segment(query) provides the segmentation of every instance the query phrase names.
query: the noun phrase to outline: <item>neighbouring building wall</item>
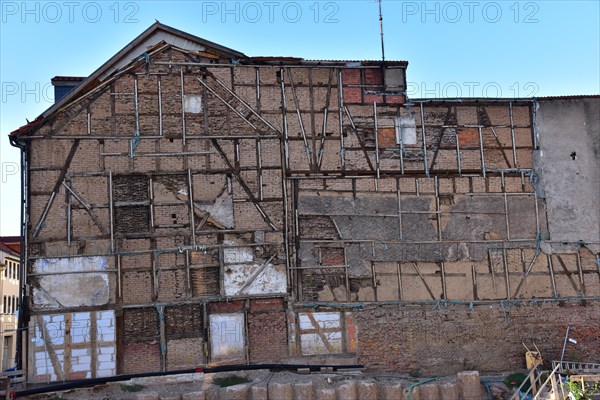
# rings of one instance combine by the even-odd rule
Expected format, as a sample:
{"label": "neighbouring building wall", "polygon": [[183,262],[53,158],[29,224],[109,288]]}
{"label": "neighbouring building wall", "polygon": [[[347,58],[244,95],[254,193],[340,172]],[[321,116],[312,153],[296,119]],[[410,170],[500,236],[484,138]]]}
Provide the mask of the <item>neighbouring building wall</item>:
{"label": "neighbouring building wall", "polygon": [[538,161],[536,170],[540,171],[541,180],[539,185],[547,204],[549,229],[552,237],[552,245],[560,247],[562,242],[579,242],[590,248],[596,254],[600,252],[600,213],[599,208],[600,182],[600,98],[583,98],[559,99],[539,100],[537,111],[537,124],[540,147],[537,157]]}
{"label": "neighbouring building wall", "polygon": [[[600,271],[597,248],[576,243],[590,236],[565,237],[551,225],[559,220],[535,187],[540,158],[532,159],[545,128],[536,129],[536,101],[407,101],[401,92],[384,92],[381,66],[363,63],[269,65],[265,62],[233,65],[228,58],[210,58],[163,45],[100,84],[93,93],[71,103],[39,127],[27,141],[30,178],[28,197],[29,372],[31,381],[63,380],[126,373],[180,370],[205,365],[286,362],[364,363],[369,369],[441,371],[450,364],[481,370],[524,368],[522,341],[534,341],[551,357],[556,357],[560,337],[571,323],[583,342],[571,355],[600,362],[597,345],[587,340],[599,336]],[[546,168],[541,175],[548,195],[553,183],[569,178]],[[572,243],[564,248],[549,246],[555,239]],[[405,66],[394,73],[402,78]],[[76,322],[83,332],[73,331]]]}
{"label": "neighbouring building wall", "polygon": [[17,315],[20,309],[19,298],[20,276],[20,259],[18,254],[0,249],[0,263],[3,267],[0,271],[0,337],[1,344],[0,351],[0,367],[2,371],[15,366],[15,361],[17,338]]}

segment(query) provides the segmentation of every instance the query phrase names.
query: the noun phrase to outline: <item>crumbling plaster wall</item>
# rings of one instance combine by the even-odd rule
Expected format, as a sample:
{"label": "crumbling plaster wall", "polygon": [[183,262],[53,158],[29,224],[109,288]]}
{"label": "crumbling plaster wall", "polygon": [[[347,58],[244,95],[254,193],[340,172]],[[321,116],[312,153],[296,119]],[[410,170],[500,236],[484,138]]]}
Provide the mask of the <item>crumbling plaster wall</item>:
{"label": "crumbling plaster wall", "polygon": [[[75,302],[49,309],[47,302],[29,299],[31,318],[67,315],[84,306],[115,314],[115,373],[177,370],[214,363],[279,362],[293,357],[307,363],[342,360],[382,369],[440,368],[450,360],[444,355],[455,326],[467,322],[473,327],[463,358],[471,368],[487,368],[498,357],[512,356],[505,366],[521,367],[519,340],[537,336],[501,321],[510,306],[529,302],[589,298],[600,295],[600,274],[596,253],[585,248],[553,249],[538,246],[553,238],[546,220],[546,201],[533,190],[534,144],[531,102],[452,103],[423,101],[405,105],[404,95],[382,95],[381,69],[377,66],[301,67],[213,64],[199,56],[168,49],[112,81],[93,96],[82,99],[39,130],[30,143],[29,240],[29,272],[54,259],[68,259],[68,266],[93,257],[105,257],[110,296],[97,303],[94,293],[84,292]],[[599,327],[585,322],[599,309],[596,302],[570,307],[579,328],[595,336]],[[523,307],[520,316],[535,327],[548,319],[534,307]],[[415,343],[413,336],[380,336],[385,332],[423,332],[438,339]],[[488,348],[503,335],[513,335],[501,352]],[[50,279],[55,281],[66,275],[30,277],[30,285]],[[503,305],[491,318],[484,309]],[[564,329],[562,319],[551,326],[552,332]],[[429,344],[436,360],[424,359]],[[205,64],[191,65],[190,57]]]}
{"label": "crumbling plaster wall", "polygon": [[36,283],[33,289],[33,301],[37,306],[50,308],[96,306],[100,306],[110,303],[110,283],[109,274],[103,271],[107,269],[107,259],[103,257],[79,257],[77,258],[48,258],[36,260],[33,266],[33,276],[40,274],[35,279]]}
{"label": "crumbling plaster wall", "polygon": [[595,253],[600,253],[600,209],[598,205],[600,190],[600,98],[575,99],[542,99],[537,101],[537,129],[540,147],[536,155],[539,161],[536,165],[536,170],[540,172],[541,179],[539,185],[543,191],[548,209],[548,222],[552,243],[556,247],[560,247],[560,242],[582,242]]}

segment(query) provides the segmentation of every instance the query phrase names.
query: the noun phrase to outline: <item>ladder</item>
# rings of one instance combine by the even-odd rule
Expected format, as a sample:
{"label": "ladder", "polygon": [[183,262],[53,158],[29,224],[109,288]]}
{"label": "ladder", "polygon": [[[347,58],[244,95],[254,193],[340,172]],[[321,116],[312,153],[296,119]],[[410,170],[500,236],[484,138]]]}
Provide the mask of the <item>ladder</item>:
{"label": "ladder", "polygon": [[[542,371],[537,368],[532,368],[526,378],[509,400],[567,400],[568,398],[560,381],[559,370],[560,365],[556,365],[551,372],[547,371]],[[525,391],[522,391],[526,386],[529,381],[530,385]]]}

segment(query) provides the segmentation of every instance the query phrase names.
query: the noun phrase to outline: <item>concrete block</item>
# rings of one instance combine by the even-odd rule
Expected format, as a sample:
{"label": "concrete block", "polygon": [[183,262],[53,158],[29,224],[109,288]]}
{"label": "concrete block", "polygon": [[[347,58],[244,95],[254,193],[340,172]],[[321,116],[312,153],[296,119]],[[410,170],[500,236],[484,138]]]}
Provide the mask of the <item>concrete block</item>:
{"label": "concrete block", "polygon": [[249,400],[249,395],[250,389],[248,385],[237,385],[233,386],[226,387],[221,389],[221,400]]}
{"label": "concrete block", "polygon": [[338,387],[337,390],[338,399],[341,400],[357,400],[357,387],[355,382],[346,382]]}
{"label": "concrete block", "polygon": [[399,383],[385,383],[380,386],[381,396],[383,400],[401,400],[403,395],[402,390],[402,385]]}
{"label": "concrete block", "polygon": [[268,386],[268,399],[292,400],[293,398],[292,385],[288,383],[289,384],[275,383],[270,383]]}
{"label": "concrete block", "polygon": [[205,391],[206,399],[215,400],[220,400],[221,392],[221,388],[217,386],[210,386],[212,387],[208,387]]}
{"label": "concrete block", "polygon": [[250,394],[251,400],[268,400],[268,394],[267,387],[265,386],[252,386],[250,390]]}
{"label": "concrete block", "polygon": [[206,393],[203,391],[195,391],[197,392],[192,392],[184,394],[182,394],[182,400],[206,400]]}
{"label": "concrete block", "polygon": [[164,396],[162,396],[161,395],[160,400],[181,400],[182,395],[168,395]]}
{"label": "concrete block", "polygon": [[294,396],[294,400],[313,400],[314,396],[313,391],[313,386],[312,382],[304,382],[300,383],[295,383],[293,386]]}
{"label": "concrete block", "polygon": [[481,399],[482,395],[482,390],[479,373],[476,371],[465,371],[458,373],[458,382],[460,389],[459,389],[464,400],[477,400]]}
{"label": "concrete block", "polygon": [[440,390],[441,400],[459,400],[460,398],[460,394],[458,388],[458,384],[455,382],[447,382],[440,384]]}
{"label": "concrete block", "polygon": [[429,384],[424,384],[419,387],[420,389],[420,399],[423,400],[440,400],[440,389],[438,384],[436,383],[427,383]]}
{"label": "concrete block", "polygon": [[315,391],[315,400],[336,400],[336,392],[334,388],[317,388]]}
{"label": "concrete block", "polygon": [[159,396],[158,393],[154,392],[149,392],[151,393],[145,393],[137,394],[136,399],[137,400],[159,400]]}
{"label": "concrete block", "polygon": [[364,400],[377,400],[377,386],[375,382],[370,382],[359,381],[357,384],[357,394],[359,399]]}

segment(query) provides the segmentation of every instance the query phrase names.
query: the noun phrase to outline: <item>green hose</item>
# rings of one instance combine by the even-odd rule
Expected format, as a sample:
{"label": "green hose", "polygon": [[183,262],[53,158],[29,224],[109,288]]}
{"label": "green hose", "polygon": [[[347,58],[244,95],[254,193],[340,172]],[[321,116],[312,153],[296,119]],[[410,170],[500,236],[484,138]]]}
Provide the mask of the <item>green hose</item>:
{"label": "green hose", "polygon": [[409,400],[414,400],[411,393],[412,388],[413,388],[422,384],[437,380],[443,378],[441,377],[437,377],[433,378],[429,378],[419,382],[415,383],[411,385],[406,389],[408,394]]}

